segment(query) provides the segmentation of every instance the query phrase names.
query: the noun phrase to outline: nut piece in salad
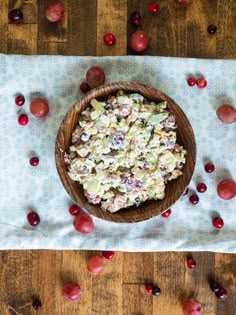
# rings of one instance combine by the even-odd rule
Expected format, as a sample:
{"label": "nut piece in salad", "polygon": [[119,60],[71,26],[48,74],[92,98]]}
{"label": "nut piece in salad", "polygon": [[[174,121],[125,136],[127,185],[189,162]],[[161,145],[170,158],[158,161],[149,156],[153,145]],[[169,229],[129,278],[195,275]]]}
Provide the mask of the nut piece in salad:
{"label": "nut piece in salad", "polygon": [[166,101],[158,103],[149,101],[139,94],[129,94],[119,91],[116,96],[109,96],[106,101],[100,101],[93,99],[90,104],[81,114],[77,125],[72,134],[72,144],[64,156],[64,161],[68,168],[68,174],[72,180],[79,182],[83,187],[85,196],[91,204],[100,204],[103,210],[113,212],[135,205],[138,206],[147,200],[156,199],[163,199],[165,195],[165,188],[169,181],[173,180],[182,175],[182,168],[185,162],[186,150],[176,142],[176,130],[177,126],[174,115],[169,109]]}

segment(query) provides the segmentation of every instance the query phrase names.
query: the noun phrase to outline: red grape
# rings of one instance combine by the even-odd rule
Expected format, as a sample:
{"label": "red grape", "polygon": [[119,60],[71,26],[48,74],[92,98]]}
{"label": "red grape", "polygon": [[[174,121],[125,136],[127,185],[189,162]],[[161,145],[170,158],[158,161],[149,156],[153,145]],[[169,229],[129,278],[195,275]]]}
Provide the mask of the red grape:
{"label": "red grape", "polygon": [[217,192],[220,198],[225,199],[223,200],[228,200],[233,198],[236,194],[236,183],[231,179],[224,179],[218,184],[217,188]]}
{"label": "red grape", "polygon": [[92,232],[94,228],[94,224],[92,218],[86,214],[84,213],[79,213],[77,216],[76,214],[73,224],[76,230],[81,233],[88,233]]}
{"label": "red grape", "polygon": [[103,85],[105,81],[105,75],[104,70],[97,66],[92,66],[94,67],[89,68],[86,74],[86,77],[88,85],[92,88],[94,88]]}
{"label": "red grape", "polygon": [[148,44],[148,35],[143,31],[141,30],[134,32],[130,39],[130,47],[135,51],[140,52],[146,49],[146,48]]}
{"label": "red grape", "polygon": [[47,19],[51,22],[56,22],[60,20],[64,15],[64,9],[62,5],[60,3],[56,2],[52,2],[46,9],[46,15]]}
{"label": "red grape", "polygon": [[31,101],[30,106],[30,110],[33,115],[40,118],[45,117],[49,112],[49,107],[48,103],[45,99],[41,98],[35,98],[35,99]]}
{"label": "red grape", "polygon": [[107,263],[105,258],[102,256],[95,255],[97,256],[92,256],[89,260],[87,264],[88,271],[93,274],[98,274],[102,273],[105,268]]}
{"label": "red grape", "polygon": [[223,104],[218,108],[216,112],[217,116],[222,122],[226,124],[230,124],[236,121],[236,110],[232,105],[228,104]]}
{"label": "red grape", "polygon": [[186,301],[183,304],[183,315],[200,315],[201,313],[201,305],[197,300],[193,299],[190,299]]}
{"label": "red grape", "polygon": [[69,283],[65,285],[62,290],[62,295],[63,293],[64,298],[70,301],[74,301],[79,299],[81,297],[82,293],[81,289],[79,285],[75,283]]}

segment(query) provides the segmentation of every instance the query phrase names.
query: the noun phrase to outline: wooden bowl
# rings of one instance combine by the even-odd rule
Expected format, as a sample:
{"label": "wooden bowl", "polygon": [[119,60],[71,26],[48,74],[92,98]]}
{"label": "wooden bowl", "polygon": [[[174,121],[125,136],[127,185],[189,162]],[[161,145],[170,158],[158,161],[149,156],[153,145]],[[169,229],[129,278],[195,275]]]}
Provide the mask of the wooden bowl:
{"label": "wooden bowl", "polygon": [[[65,189],[72,199],[82,207],[88,210],[93,215],[99,218],[115,222],[122,222],[131,223],[146,220],[158,215],[165,211],[179,199],[188,185],[191,179],[194,170],[196,158],[196,144],[193,130],[186,116],[180,107],[170,98],[161,92],[154,88],[131,82],[120,82],[105,85],[92,90],[80,99],[77,103],[72,106],[66,114],[60,126],[56,140],[55,153],[56,165],[60,178]],[[89,203],[83,193],[83,188],[79,183],[72,180],[67,174],[67,168],[64,163],[64,154],[68,149],[71,144],[71,139],[72,133],[76,126],[81,112],[89,105],[91,100],[95,98],[99,100],[103,100],[112,94],[116,94],[117,90],[123,90],[128,93],[135,92],[142,94],[145,98],[156,102],[167,101],[168,106],[175,116],[178,125],[177,134],[177,142],[187,150],[186,162],[183,168],[183,175],[176,179],[169,182],[166,187],[166,194],[164,200],[153,200],[147,201],[138,207],[135,206],[112,213],[102,210],[100,206]]]}

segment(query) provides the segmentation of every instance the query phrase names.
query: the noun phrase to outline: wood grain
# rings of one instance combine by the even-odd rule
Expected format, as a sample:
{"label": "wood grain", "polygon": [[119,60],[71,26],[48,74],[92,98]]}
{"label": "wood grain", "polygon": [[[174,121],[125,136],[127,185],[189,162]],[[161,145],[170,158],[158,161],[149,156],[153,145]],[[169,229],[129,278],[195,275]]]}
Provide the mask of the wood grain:
{"label": "wood grain", "polygon": [[[181,315],[181,304],[184,299],[193,296],[199,299],[203,305],[203,314],[212,315],[235,315],[236,305],[236,254],[191,253],[198,264],[193,271],[186,267],[187,253],[117,253],[113,260],[108,262],[108,266],[105,272],[99,276],[91,276],[86,269],[86,263],[90,256],[100,252],[84,251],[54,251],[39,250],[35,251],[0,251],[0,315],[16,315],[12,308],[22,315],[36,315],[31,306],[32,295],[39,296],[44,306],[36,313],[44,315],[93,315],[97,314],[140,315]],[[189,7],[182,7],[174,0],[158,0],[161,9],[156,16],[151,16],[147,11],[148,0],[112,1],[64,0],[67,21],[63,33],[57,25],[48,35],[46,25],[41,25],[43,9],[50,1],[42,0],[0,0],[0,53],[86,55],[121,55],[125,53],[136,54],[127,47],[130,35],[137,29],[130,24],[129,16],[132,11],[137,10],[142,14],[143,20],[141,28],[147,31],[151,38],[149,48],[142,54],[187,57],[224,58],[236,58],[236,53],[236,0],[194,0]],[[62,285],[68,281],[75,281],[80,283],[83,290],[83,297],[79,302],[71,303],[64,300],[61,295]],[[213,277],[228,290],[228,299],[220,302],[209,289],[209,277]],[[8,10],[20,6],[24,13],[24,21],[19,25],[8,24]],[[101,39],[102,34],[117,28],[117,43],[113,48],[105,47]],[[143,284],[147,282],[154,282],[161,287],[162,293],[158,298],[146,293]],[[215,35],[207,35],[206,28],[210,23],[217,24],[218,30]]]}

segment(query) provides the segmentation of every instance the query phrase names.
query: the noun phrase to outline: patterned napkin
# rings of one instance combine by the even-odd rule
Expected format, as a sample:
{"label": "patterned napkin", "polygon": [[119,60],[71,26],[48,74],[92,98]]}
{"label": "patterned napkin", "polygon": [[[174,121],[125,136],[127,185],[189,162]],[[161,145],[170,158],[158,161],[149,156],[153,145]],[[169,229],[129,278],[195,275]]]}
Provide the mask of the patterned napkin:
{"label": "patterned napkin", "polygon": [[[0,123],[1,128],[0,145],[0,249],[83,249],[137,251],[197,251],[236,252],[236,198],[226,201],[219,198],[216,192],[216,186],[219,181],[230,176],[236,180],[236,124],[226,125],[217,119],[215,111],[223,103],[235,104],[236,80],[236,60],[208,60],[139,56],[113,57],[80,57],[0,55],[0,104],[1,108]],[[112,223],[93,217],[95,227],[91,234],[81,234],[75,231],[72,223],[74,218],[68,213],[68,208],[73,202],[64,190],[56,170],[54,156],[54,147],[56,135],[61,121],[69,108],[82,94],[79,90],[79,85],[85,78],[86,70],[92,65],[98,65],[104,69],[106,74],[106,82],[123,81],[135,81],[158,88],[175,100],[186,113],[194,129],[197,145],[197,161],[194,175],[189,187],[190,193],[196,190],[196,183],[205,182],[208,188],[205,193],[198,193],[200,200],[197,205],[191,205],[188,200],[188,196],[183,196],[172,208],[172,215],[166,219],[161,216],[139,223],[127,224]],[[50,114],[45,118],[39,119],[31,115],[29,108],[30,98],[43,95],[50,102]],[[196,77],[205,77],[209,83],[205,89],[200,89],[196,86],[190,88],[185,80],[190,75]],[[36,210],[42,219],[38,226],[32,228],[28,223],[26,217],[29,210]],[[212,218],[218,214],[224,219],[225,225],[222,230],[215,229],[212,224]],[[19,112],[23,110],[28,114],[30,123],[26,126],[20,126],[17,121]],[[22,109],[15,105],[14,101],[16,93],[22,93],[27,100]],[[207,161],[212,161],[217,169],[211,174],[205,172],[203,164]],[[29,158],[33,155],[40,157],[40,164],[36,167],[29,166]]]}

